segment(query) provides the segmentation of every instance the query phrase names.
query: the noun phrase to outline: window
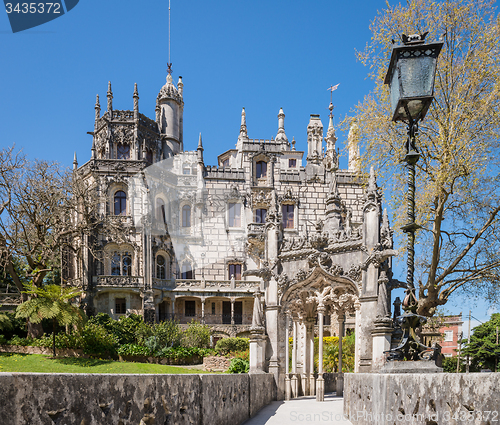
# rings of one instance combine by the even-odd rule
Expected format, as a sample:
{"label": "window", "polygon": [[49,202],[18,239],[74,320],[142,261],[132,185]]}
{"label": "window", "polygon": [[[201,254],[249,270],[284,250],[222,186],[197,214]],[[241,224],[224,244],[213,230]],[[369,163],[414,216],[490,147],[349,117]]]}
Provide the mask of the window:
{"label": "window", "polygon": [[158,254],[156,263],[157,263],[156,273],[156,277],[159,279],[166,279],[166,263],[165,259],[166,258],[161,255],[159,255]]}
{"label": "window", "polygon": [[157,198],[156,201],[156,220],[162,223],[166,224],[165,204],[165,203],[162,198]]}
{"label": "window", "polygon": [[188,264],[183,264],[182,267],[181,275],[181,279],[193,279],[193,272],[190,265]]}
{"label": "window", "polygon": [[146,152],[146,161],[151,164],[153,163],[153,153],[151,149],[148,149]]}
{"label": "window", "polygon": [[229,203],[229,227],[241,227],[241,204],[239,203]]}
{"label": "window", "polygon": [[130,149],[129,145],[128,145],[120,143],[117,146],[117,159],[129,159],[130,157]]}
{"label": "window", "polygon": [[265,223],[266,221],[267,209],[257,209],[255,213],[255,222],[258,223]]}
{"label": "window", "polygon": [[193,317],[197,314],[196,313],[195,301],[187,300],[185,302],[185,316],[188,317]]}
{"label": "window", "polygon": [[453,342],[453,332],[452,330],[448,330],[444,332],[444,342]]}
{"label": "window", "polygon": [[126,314],[126,299],[124,298],[116,298],[115,301],[115,314]]}
{"label": "window", "polygon": [[289,159],[289,168],[296,168],[296,159]]}
{"label": "window", "polygon": [[222,163],[222,167],[229,167],[229,158],[227,158],[223,160]]}
{"label": "window", "polygon": [[183,175],[190,175],[191,173],[191,172],[190,168],[183,168]]}
{"label": "window", "polygon": [[125,192],[120,190],[115,193],[114,198],[114,215],[126,215],[126,194]]}
{"label": "window", "polygon": [[294,228],[294,205],[286,204],[282,206],[282,212],[283,228]]}
{"label": "window", "polygon": [[267,177],[267,163],[263,161],[260,161],[256,162],[256,177],[259,178],[263,178]]}
{"label": "window", "polygon": [[182,227],[191,227],[191,207],[188,205],[184,205],[182,208]]}
{"label": "window", "polygon": [[234,275],[235,280],[241,280],[241,273],[242,265],[240,264],[230,264],[229,267],[229,277],[231,280]]}
{"label": "window", "polygon": [[117,252],[115,251],[111,259],[111,275],[116,276],[131,276],[132,262],[132,255],[128,252]]}

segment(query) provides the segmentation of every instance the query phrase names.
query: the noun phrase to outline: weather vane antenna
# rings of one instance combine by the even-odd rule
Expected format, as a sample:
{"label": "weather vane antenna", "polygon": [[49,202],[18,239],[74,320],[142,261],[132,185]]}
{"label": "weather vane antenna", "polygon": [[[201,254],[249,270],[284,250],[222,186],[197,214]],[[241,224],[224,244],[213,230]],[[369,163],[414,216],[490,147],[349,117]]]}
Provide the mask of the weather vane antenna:
{"label": "weather vane antenna", "polygon": [[331,95],[331,99],[329,107],[330,113],[331,116],[334,108],[332,100],[333,95],[333,91],[334,91],[339,87],[340,83],[338,84],[334,86],[333,85],[328,88],[327,90],[329,90]]}
{"label": "weather vane antenna", "polygon": [[168,43],[168,57],[167,70],[168,74],[171,74],[172,72],[171,53],[171,7],[170,0],[169,1],[169,9],[168,7],[169,15],[169,24]]}

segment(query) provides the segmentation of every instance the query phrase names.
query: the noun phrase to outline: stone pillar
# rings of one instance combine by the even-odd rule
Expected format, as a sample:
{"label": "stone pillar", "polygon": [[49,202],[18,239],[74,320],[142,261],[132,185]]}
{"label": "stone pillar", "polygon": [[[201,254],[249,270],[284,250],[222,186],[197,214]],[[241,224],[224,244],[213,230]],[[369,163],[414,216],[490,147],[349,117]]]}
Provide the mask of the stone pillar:
{"label": "stone pillar", "polygon": [[318,316],[319,344],[318,367],[318,376],[316,390],[316,401],[324,401],[324,390],[323,367],[323,328],[325,307],[321,302],[318,307]]}
{"label": "stone pillar", "polygon": [[291,384],[289,370],[289,316],[287,313],[285,320],[285,400],[290,400],[292,391],[291,388]]}
{"label": "stone pillar", "polygon": [[264,327],[260,328],[251,328],[250,332],[251,334],[250,342],[249,346],[250,362],[249,373],[254,374],[265,373],[265,365],[266,337],[264,333]]}
{"label": "stone pillar", "polygon": [[294,397],[298,397],[298,389],[297,366],[297,360],[298,326],[298,319],[294,317],[293,320],[293,335],[292,358],[292,380],[291,378],[292,396]]}
{"label": "stone pillar", "polygon": [[372,331],[373,344],[372,359],[372,371],[378,371],[384,366],[386,357],[384,352],[391,350],[391,343],[393,328],[391,319],[386,317],[378,317],[374,324]]}
{"label": "stone pillar", "polygon": [[342,366],[342,357],[343,353],[342,346],[342,339],[344,335],[344,330],[345,316],[343,312],[338,316],[339,320],[339,352],[338,369],[339,375],[337,379],[336,388],[336,396],[343,396],[343,383]]}
{"label": "stone pillar", "polygon": [[235,299],[233,298],[231,298],[231,324],[233,325],[235,324],[234,319],[234,307]]}
{"label": "stone pillar", "polygon": [[205,324],[205,304],[206,300],[203,296],[201,299],[201,323],[204,324]]}
{"label": "stone pillar", "polygon": [[[314,395],[315,390],[314,367],[314,318],[308,317],[306,320],[306,334],[305,355],[303,360],[304,362],[304,372],[306,384],[304,388],[304,395]],[[304,384],[304,378],[303,381]]]}

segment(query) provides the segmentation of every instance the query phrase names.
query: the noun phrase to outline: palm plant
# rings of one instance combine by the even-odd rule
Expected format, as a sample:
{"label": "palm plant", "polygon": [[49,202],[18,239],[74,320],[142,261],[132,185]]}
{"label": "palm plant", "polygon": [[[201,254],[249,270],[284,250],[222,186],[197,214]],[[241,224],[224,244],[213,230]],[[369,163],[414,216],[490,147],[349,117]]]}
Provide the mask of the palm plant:
{"label": "palm plant", "polygon": [[16,314],[16,318],[26,318],[33,323],[39,323],[44,319],[51,319],[53,324],[53,355],[56,356],[55,341],[56,328],[58,324],[62,326],[77,324],[81,323],[83,319],[83,313],[79,308],[71,304],[71,300],[81,295],[82,291],[76,289],[71,287],[63,287],[54,284],[50,284],[42,287],[37,287],[33,285],[27,290],[23,292],[31,298],[17,307]]}

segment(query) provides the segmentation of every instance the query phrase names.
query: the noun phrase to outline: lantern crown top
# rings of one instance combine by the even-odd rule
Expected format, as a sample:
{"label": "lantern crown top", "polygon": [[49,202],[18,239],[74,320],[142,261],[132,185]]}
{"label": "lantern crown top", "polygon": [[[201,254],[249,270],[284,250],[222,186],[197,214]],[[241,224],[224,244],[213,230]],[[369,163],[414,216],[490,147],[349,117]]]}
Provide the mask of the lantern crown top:
{"label": "lantern crown top", "polygon": [[402,34],[401,37],[402,41],[404,45],[408,45],[421,44],[425,42],[425,38],[428,34],[428,32],[423,33],[425,34],[414,34],[408,35]]}

